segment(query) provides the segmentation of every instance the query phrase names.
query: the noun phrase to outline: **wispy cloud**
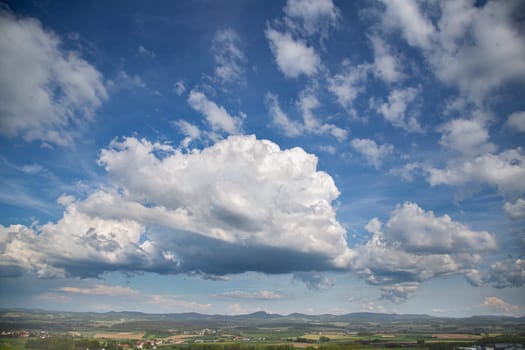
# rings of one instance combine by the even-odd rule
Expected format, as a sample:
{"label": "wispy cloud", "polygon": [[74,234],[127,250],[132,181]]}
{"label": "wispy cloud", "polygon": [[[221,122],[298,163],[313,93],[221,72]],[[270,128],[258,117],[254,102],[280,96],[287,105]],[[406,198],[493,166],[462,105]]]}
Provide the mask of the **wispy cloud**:
{"label": "wispy cloud", "polygon": [[213,297],[218,299],[235,300],[278,300],[283,298],[283,295],[279,292],[271,291],[267,290],[251,291],[237,290],[229,291],[218,294],[214,294]]}
{"label": "wispy cloud", "polygon": [[62,287],[54,290],[57,292],[70,293],[74,294],[95,295],[101,295],[114,297],[127,296],[135,296],[139,295],[139,292],[128,287],[124,287],[116,285],[97,284],[92,287]]}

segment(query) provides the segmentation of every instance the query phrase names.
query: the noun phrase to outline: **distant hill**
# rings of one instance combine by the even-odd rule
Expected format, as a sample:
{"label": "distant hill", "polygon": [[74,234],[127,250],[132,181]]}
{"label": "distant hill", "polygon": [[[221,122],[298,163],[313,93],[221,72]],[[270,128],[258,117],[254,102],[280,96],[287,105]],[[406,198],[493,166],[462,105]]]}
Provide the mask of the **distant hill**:
{"label": "distant hill", "polygon": [[190,312],[186,313],[175,313],[153,314],[126,311],[101,313],[87,312],[67,312],[40,310],[16,309],[1,309],[0,314],[0,329],[38,328],[67,330],[82,327],[100,328],[101,323],[110,328],[122,330],[127,329],[186,329],[219,328],[243,329],[252,327],[286,327],[306,331],[322,330],[343,331],[367,331],[365,330],[400,332],[407,331],[436,332],[473,332],[477,333],[495,328],[512,329],[525,333],[525,317],[491,316],[475,316],[462,318],[438,317],[421,314],[393,314],[362,312],[339,315],[324,314],[320,315],[311,315],[300,313],[293,313],[288,315],[272,314],[262,311],[241,315],[210,315]]}

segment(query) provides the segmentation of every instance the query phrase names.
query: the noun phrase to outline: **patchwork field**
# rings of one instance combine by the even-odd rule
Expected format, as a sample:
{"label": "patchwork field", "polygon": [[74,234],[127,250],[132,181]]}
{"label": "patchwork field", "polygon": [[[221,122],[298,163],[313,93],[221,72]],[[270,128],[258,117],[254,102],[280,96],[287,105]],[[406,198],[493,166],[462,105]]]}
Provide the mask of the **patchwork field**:
{"label": "patchwork field", "polygon": [[446,333],[441,333],[439,334],[432,334],[433,339],[434,338],[441,339],[455,339],[453,340],[460,339],[479,339],[483,338],[479,335],[467,334]]}
{"label": "patchwork field", "polygon": [[93,336],[96,338],[104,339],[125,340],[131,340],[140,339],[144,336],[145,332],[105,332],[101,333],[97,333]]}

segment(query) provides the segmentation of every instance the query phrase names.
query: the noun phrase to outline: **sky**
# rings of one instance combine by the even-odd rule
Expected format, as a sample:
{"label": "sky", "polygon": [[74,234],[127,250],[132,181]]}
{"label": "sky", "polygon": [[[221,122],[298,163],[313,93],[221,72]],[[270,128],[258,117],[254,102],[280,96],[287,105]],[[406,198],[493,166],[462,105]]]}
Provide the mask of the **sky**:
{"label": "sky", "polygon": [[461,317],[482,314],[525,315],[525,4],[521,1],[339,1],[333,0],[239,1],[24,1],[2,2],[0,8],[0,307],[79,311],[198,312],[208,314],[243,314],[261,310],[274,313],[340,314],[363,311]]}

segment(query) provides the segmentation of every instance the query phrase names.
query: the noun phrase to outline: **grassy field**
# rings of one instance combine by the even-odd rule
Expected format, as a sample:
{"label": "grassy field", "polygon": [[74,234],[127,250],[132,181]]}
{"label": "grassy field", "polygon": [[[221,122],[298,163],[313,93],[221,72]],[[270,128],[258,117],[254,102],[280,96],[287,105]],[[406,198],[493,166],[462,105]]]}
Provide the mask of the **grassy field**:
{"label": "grassy field", "polygon": [[[78,338],[79,333],[85,339],[95,338],[119,341],[145,339],[170,339],[176,341],[183,341],[183,344],[169,344],[165,349],[177,348],[184,349],[207,344],[219,345],[219,348],[235,344],[235,349],[241,350],[245,347],[250,349],[257,346],[282,345],[292,346],[299,349],[309,348],[334,349],[343,344],[346,350],[381,350],[386,349],[393,350],[398,346],[408,347],[412,350],[427,349],[434,346],[438,343],[451,345],[465,343],[473,343],[484,338],[480,335],[468,333],[388,333],[346,334],[335,331],[325,331],[305,333],[286,329],[262,329],[258,331],[224,333],[220,335],[173,334],[171,330],[159,331],[116,331],[98,329],[86,331],[82,330],[65,332],[63,336],[70,339],[73,334]],[[0,350],[36,350],[25,348],[26,339],[20,338],[0,338]],[[321,342],[321,337],[329,338],[328,342]]]}
{"label": "grassy field", "polygon": [[96,333],[94,336],[96,338],[102,339],[102,338],[106,339],[119,340],[135,340],[142,339],[145,334],[144,332],[104,332],[100,333]]}

